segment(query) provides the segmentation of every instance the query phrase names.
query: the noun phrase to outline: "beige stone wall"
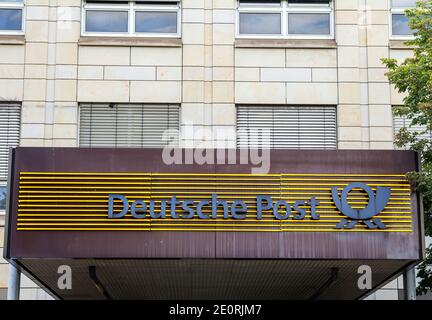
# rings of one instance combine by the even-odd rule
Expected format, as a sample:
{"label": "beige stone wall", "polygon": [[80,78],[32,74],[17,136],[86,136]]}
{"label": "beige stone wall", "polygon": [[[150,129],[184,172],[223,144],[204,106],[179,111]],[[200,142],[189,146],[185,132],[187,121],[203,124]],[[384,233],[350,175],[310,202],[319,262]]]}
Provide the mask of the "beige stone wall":
{"label": "beige stone wall", "polygon": [[[393,149],[393,138],[391,105],[401,104],[403,97],[392,89],[384,75],[386,71],[380,61],[382,57],[405,58],[412,53],[408,49],[392,49],[389,39],[389,0],[335,0],[335,46],[324,44],[311,49],[308,41],[293,43],[258,45],[241,46],[236,41],[235,32],[236,0],[182,0],[182,37],[180,45],[162,41],[159,45],[142,43],[135,45],[120,40],[114,45],[102,41],[97,45],[80,43],[81,0],[26,0],[26,41],[21,44],[10,44],[0,35],[0,100],[22,102],[21,146],[78,146],[78,106],[79,102],[175,103],[181,105],[181,128],[192,125],[198,136],[184,137],[182,144],[186,146],[235,146],[236,104],[260,104],[264,108],[270,104],[315,105],[337,105],[338,117],[338,148],[343,149]],[[25,279],[25,297],[38,297],[38,291]],[[5,286],[7,268],[0,259],[0,289]],[[209,128],[230,136],[227,140],[219,140]]]}
{"label": "beige stone wall", "polygon": [[[386,149],[393,148],[391,105],[400,104],[403,97],[392,89],[388,83],[380,58],[389,56],[401,58],[410,54],[409,50],[393,49],[389,48],[388,0],[335,0],[335,38],[337,45],[333,48],[305,48],[300,45],[243,47],[235,45],[235,0],[182,0],[182,43],[177,46],[132,46],[125,43],[121,45],[89,45],[79,44],[81,0],[28,0],[26,8],[27,14],[25,44],[11,45],[0,44],[0,99],[11,101],[23,101],[21,144],[25,146],[76,146],[78,142],[78,102],[173,103],[181,104],[182,126],[191,125],[201,134],[195,138],[210,146],[223,146],[222,141],[215,141],[214,134],[198,129],[215,129],[233,133],[235,129],[235,104],[288,104],[299,105],[310,104],[338,105],[338,148],[357,148]],[[235,137],[231,136],[229,146],[235,146]],[[192,137],[185,137],[186,146]],[[302,42],[308,47],[308,40]]]}
{"label": "beige stone wall", "polygon": [[336,26],[338,49],[339,100],[338,110],[339,144],[339,148],[388,149],[393,148],[393,140],[390,95],[390,87],[384,75],[385,70],[379,58],[388,57],[389,48],[388,13],[390,3],[386,0],[362,0],[358,1],[337,1],[336,6]]}
{"label": "beige stone wall", "polygon": [[[80,1],[62,0],[27,0],[26,5],[26,25],[25,44],[19,45],[0,45],[0,59],[2,63],[15,63],[17,68],[16,75],[20,74],[20,80],[16,80],[17,89],[8,91],[11,93],[16,91],[14,99],[10,99],[0,94],[1,99],[21,101],[22,107],[21,146],[75,146],[77,135],[77,102],[76,97],[77,75],[77,42],[79,38],[80,14]],[[9,52],[10,59],[4,53]]]}

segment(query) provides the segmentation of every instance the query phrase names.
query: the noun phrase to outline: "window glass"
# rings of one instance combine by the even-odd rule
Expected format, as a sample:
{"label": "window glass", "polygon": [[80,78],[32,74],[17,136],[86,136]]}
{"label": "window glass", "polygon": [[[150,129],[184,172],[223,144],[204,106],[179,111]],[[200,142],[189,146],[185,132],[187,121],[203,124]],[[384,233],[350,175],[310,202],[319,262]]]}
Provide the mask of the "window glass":
{"label": "window glass", "polygon": [[397,7],[401,8],[408,7],[415,7],[416,3],[416,0],[392,0],[391,5],[392,3],[392,7]]}
{"label": "window glass", "polygon": [[281,15],[278,13],[240,13],[240,34],[281,34]]}
{"label": "window glass", "polygon": [[6,186],[0,186],[0,211],[4,211],[6,207]]}
{"label": "window glass", "polygon": [[329,4],[330,2],[330,0],[288,0],[288,3],[291,4]]}
{"label": "window glass", "polygon": [[392,34],[395,35],[412,35],[413,33],[413,29],[412,31],[408,24],[409,18],[403,14],[393,14],[392,17]]}
{"label": "window glass", "polygon": [[128,32],[128,12],[120,11],[107,11],[91,10],[87,10],[86,15],[86,32]]}
{"label": "window glass", "polygon": [[22,28],[22,9],[8,9],[0,8],[0,30],[21,30]]}
{"label": "window glass", "polygon": [[267,1],[259,0],[253,1],[255,0],[240,0],[240,6],[273,6],[280,7],[281,5],[281,1],[275,0],[271,0]]}
{"label": "window glass", "polygon": [[177,33],[177,12],[156,12],[152,11],[148,12],[140,12],[136,12],[135,21],[135,32],[160,33]]}
{"label": "window glass", "polygon": [[313,13],[293,13],[289,14],[288,23],[288,32],[291,34],[318,34],[323,35],[330,34],[330,18],[329,14]]}

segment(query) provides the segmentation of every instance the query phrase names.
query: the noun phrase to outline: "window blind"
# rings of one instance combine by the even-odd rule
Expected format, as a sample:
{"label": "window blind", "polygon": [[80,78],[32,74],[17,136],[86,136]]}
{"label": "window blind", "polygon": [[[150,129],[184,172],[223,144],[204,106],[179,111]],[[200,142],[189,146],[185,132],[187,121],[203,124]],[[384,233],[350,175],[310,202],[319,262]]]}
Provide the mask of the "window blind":
{"label": "window blind", "polygon": [[80,147],[135,147],[140,148],[161,147],[167,145],[169,141],[163,141],[162,136],[165,131],[170,129],[171,135],[178,143],[179,117],[179,105],[171,105],[125,104],[80,104]]}
{"label": "window blind", "polygon": [[[410,127],[411,121],[411,119],[404,117],[394,115],[393,119],[393,123],[394,135],[396,135],[402,128],[406,128],[408,132],[422,132],[427,128],[424,126],[418,126],[420,125]],[[432,142],[432,132],[430,131],[426,133],[419,136],[420,139],[430,139]],[[407,145],[405,149],[409,149],[409,145],[408,147]]]}
{"label": "window blind", "polygon": [[264,130],[267,134],[268,147],[274,149],[337,149],[337,133],[336,110],[336,106],[237,106],[237,146],[240,148],[247,148],[266,147],[266,142],[257,137],[257,130]]}
{"label": "window blind", "polygon": [[19,104],[0,103],[0,180],[6,180],[8,173],[8,167],[9,149],[12,147],[16,147],[19,145],[20,129],[21,108]]}

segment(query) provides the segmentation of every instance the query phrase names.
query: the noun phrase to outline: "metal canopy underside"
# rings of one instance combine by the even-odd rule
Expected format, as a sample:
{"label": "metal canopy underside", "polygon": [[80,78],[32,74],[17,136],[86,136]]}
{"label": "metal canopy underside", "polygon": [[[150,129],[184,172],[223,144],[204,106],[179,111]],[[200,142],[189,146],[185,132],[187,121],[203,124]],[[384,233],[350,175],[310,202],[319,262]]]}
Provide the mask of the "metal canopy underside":
{"label": "metal canopy underside", "polygon": [[[117,259],[113,260],[99,259],[95,260],[77,259],[70,260],[44,259],[19,259],[18,262],[40,283],[45,284],[48,289],[63,299],[107,299],[89,273],[89,266],[95,266],[97,279],[112,299],[219,299],[223,300],[246,299],[357,299],[366,294],[366,291],[358,289],[357,282],[360,276],[357,272],[359,265],[369,265],[372,269],[373,288],[383,284],[410,262],[398,260],[374,260],[370,261],[350,260],[276,260],[175,259]],[[57,272],[59,265],[69,265],[72,269],[72,290],[61,290],[56,286],[59,276]]]}

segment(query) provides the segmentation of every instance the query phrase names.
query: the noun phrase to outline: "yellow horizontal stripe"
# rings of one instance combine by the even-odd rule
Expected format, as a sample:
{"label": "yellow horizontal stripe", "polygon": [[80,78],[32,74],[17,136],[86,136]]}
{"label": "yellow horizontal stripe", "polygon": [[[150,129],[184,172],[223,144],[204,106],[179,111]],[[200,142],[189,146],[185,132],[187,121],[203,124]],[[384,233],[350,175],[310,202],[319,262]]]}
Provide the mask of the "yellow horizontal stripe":
{"label": "yellow horizontal stripe", "polygon": [[[28,216],[20,215],[17,220],[28,221],[37,221],[38,219],[42,221],[48,221],[51,219],[63,221],[67,221],[69,219],[80,221],[87,221],[87,219],[96,218],[111,223],[117,223],[117,222],[129,219],[133,221],[149,220],[154,221],[163,220],[164,222],[177,223],[188,221],[203,221],[201,220],[227,221],[227,219],[224,219],[222,214],[218,214],[217,219],[200,219],[195,216],[193,219],[181,218],[173,218],[168,215],[164,218],[149,218],[148,214],[146,219],[135,219],[130,216],[120,219],[110,219],[105,215],[66,215],[36,215]],[[310,215],[306,216],[303,220],[293,220],[293,215],[291,215],[289,220],[276,220],[273,215],[267,215],[262,217],[262,220],[257,219],[256,215],[247,215],[245,220],[235,220],[230,217],[228,221],[255,221],[260,224],[263,221],[287,221],[291,223],[302,223],[305,221],[311,221],[314,223],[318,224],[329,221],[340,221],[345,216],[339,215],[320,215],[320,220],[312,220]],[[403,223],[411,223],[413,220],[410,215],[402,216],[385,216],[379,215],[374,218],[378,218],[383,221],[399,221]]]}
{"label": "yellow horizontal stripe", "polygon": [[[84,216],[93,217],[91,216],[100,217],[107,217],[107,214],[89,214],[59,213],[53,214],[49,213],[18,213],[18,217],[40,217],[44,216],[55,217],[66,216],[64,217],[77,216]],[[394,215],[394,213],[382,213],[379,215],[380,219],[389,219],[396,218],[411,219],[411,213],[406,211],[404,215],[400,215],[396,213],[398,215]],[[340,214],[334,214],[330,215],[327,213],[338,213],[335,211],[322,211],[318,212],[321,216],[321,218],[340,218],[344,216]],[[272,214],[263,214],[263,218],[272,216],[270,217],[274,218]],[[310,217],[310,214],[307,214],[306,217]],[[126,217],[131,216],[130,214],[127,214]],[[45,212],[45,210],[40,211]]]}
{"label": "yellow horizontal stripe", "polygon": [[[20,190],[35,189],[76,189],[80,190],[80,194],[82,189],[95,189],[95,186],[20,186]],[[329,188],[315,188],[311,187],[307,188],[302,188],[282,188],[282,190],[312,190],[316,191],[318,190],[329,191]],[[121,190],[142,190],[142,187],[120,187],[122,188],[117,188],[116,192],[119,192]],[[182,193],[193,194],[210,194],[214,192],[182,191]],[[146,191],[142,191],[140,192],[145,193],[168,194],[173,192],[171,191],[166,192],[160,191],[156,191],[152,192]],[[392,188],[392,191],[408,191],[408,188]],[[111,187],[97,187],[97,189],[106,190],[111,190],[114,188],[110,186]],[[195,188],[189,188],[186,190],[195,190]],[[44,190],[40,190],[37,192],[44,192]],[[230,194],[228,191],[224,193]],[[224,192],[218,192],[222,194]]]}
{"label": "yellow horizontal stripe", "polygon": [[[193,229],[208,228],[212,228],[216,231],[220,231],[226,228],[232,228],[232,230],[242,231],[249,228],[255,228],[258,232],[262,232],[268,230],[281,230],[279,231],[287,230],[291,230],[300,232],[308,230],[312,231],[316,231],[325,228],[331,229],[332,225],[323,225],[319,228],[311,228],[306,225],[299,228],[283,228],[279,225],[273,226],[268,226],[268,228],[256,228],[257,225],[245,225],[244,227],[225,225],[215,225],[202,226],[191,225],[189,226],[185,225],[180,228],[164,228],[174,231],[180,230],[180,229],[189,231],[186,227],[193,227]],[[160,228],[162,229],[163,226],[157,226],[151,225],[144,224],[135,226],[132,228],[147,227],[151,230],[157,230]],[[73,225],[72,228],[81,227],[95,227],[95,224],[83,224],[79,225]],[[412,232],[406,228],[395,228],[398,230],[404,230],[408,232]],[[367,229],[358,229],[357,227],[356,231],[360,231],[371,232]],[[382,231],[397,232],[391,229],[385,229]],[[19,228],[28,227],[25,225],[18,225]],[[127,224],[121,226],[122,228],[127,227]],[[39,227],[37,225],[31,228]],[[117,229],[114,228],[110,230]],[[339,230],[344,230],[343,228]]]}
{"label": "yellow horizontal stripe", "polygon": [[[107,210],[105,209],[69,209],[66,208],[59,210],[49,208],[41,209],[26,209],[20,208],[19,207],[18,212],[70,212],[105,212],[106,215]],[[387,214],[412,214],[410,213],[412,212],[407,209],[407,211],[390,211],[386,210],[381,213],[380,215]],[[320,214],[327,213],[325,212],[339,213],[338,211],[334,210],[330,211],[326,210],[319,210],[318,208],[317,212]],[[253,213],[257,211],[254,211],[250,210],[249,212]],[[208,212],[210,211],[203,210],[203,212]],[[159,210],[155,210],[155,212],[160,212]],[[220,211],[218,210],[218,212],[222,212]]]}
{"label": "yellow horizontal stripe", "polygon": [[[65,182],[61,181],[51,181],[47,182],[41,181],[36,182],[38,183],[30,182],[20,182],[20,185],[72,185],[77,185],[75,184],[84,185],[137,185],[150,186],[155,189],[164,189],[168,188],[173,189],[193,189],[185,186],[177,187],[172,187],[169,183],[165,183],[164,186],[154,186],[154,183],[152,181],[148,182],[117,182],[113,183],[112,181],[104,182],[99,182],[93,181],[89,182],[81,181],[69,181]],[[283,186],[334,186],[334,183],[299,183],[281,182],[282,187]],[[375,184],[369,183],[368,185],[372,187],[383,186],[387,186],[410,187],[410,184],[397,184],[385,183]],[[220,186],[216,186],[210,183],[206,183],[207,187],[199,187],[202,188],[221,188]],[[337,186],[340,190],[344,186],[346,186],[350,183],[341,183],[341,187]],[[265,189],[269,190],[270,188],[255,187],[255,189]],[[223,186],[223,182],[219,184]]]}
{"label": "yellow horizontal stripe", "polygon": [[[404,215],[397,215],[382,213],[376,217],[383,219],[393,219],[399,217],[405,219],[411,219],[411,214],[407,213]],[[318,222],[327,219],[333,218],[340,219],[344,217],[342,214],[327,214],[320,212],[316,213],[321,216],[321,220],[315,220]],[[59,213],[61,214],[38,214],[32,213],[34,214],[26,214],[32,217],[43,217],[45,216],[54,218],[59,217],[63,215],[68,216],[75,216],[75,214]],[[261,218],[265,219],[269,218],[271,219],[275,219],[273,213],[264,213]],[[166,214],[166,219],[169,220],[171,219],[176,220],[190,220],[192,219],[183,218],[175,219],[177,218],[172,218],[170,214]],[[257,220],[257,215],[254,213],[249,213],[245,215],[248,218],[253,218],[253,220]],[[100,214],[95,216],[105,217],[105,220],[109,221],[113,219],[108,218],[107,214]],[[308,213],[305,215],[306,219],[310,219],[312,214]],[[132,218],[132,215],[129,212],[124,218]],[[218,212],[218,218],[223,217],[223,212]],[[23,213],[18,215],[20,219],[20,217],[24,217],[25,213]],[[211,215],[211,212],[203,212],[206,214]],[[161,218],[156,218],[152,220],[157,220]],[[195,216],[195,217],[198,220],[202,220]],[[133,218],[135,220],[141,220],[139,219]],[[85,216],[92,216],[90,215],[82,215]],[[295,214],[290,214],[293,216]],[[181,216],[181,214],[178,215]]]}
{"label": "yellow horizontal stripe", "polygon": [[[21,208],[53,208],[51,207],[58,208],[107,208],[107,205],[84,205],[74,204],[70,205],[60,204],[28,204],[30,205],[24,204],[19,204],[20,209]],[[407,210],[411,208],[408,206],[393,206],[391,207],[386,207],[387,210],[392,209],[403,209]],[[320,205],[318,209],[316,210],[319,210],[319,208],[327,208],[325,209],[337,208],[334,206],[328,206]],[[354,209],[360,209],[364,207],[365,206],[353,206]],[[116,208],[122,208],[122,205],[117,205],[113,207]]]}
{"label": "yellow horizontal stripe", "polygon": [[[108,198],[108,197],[103,198],[105,199],[100,200],[96,199],[86,200],[77,199],[73,200],[53,199],[41,200],[32,200],[30,201],[26,199],[19,199],[18,201],[21,203],[51,203],[49,202],[59,203],[106,203]],[[389,201],[387,205],[406,205],[410,206],[412,202],[393,201]],[[359,200],[348,199],[348,203],[353,204],[363,205],[367,205],[369,203],[366,201],[357,201]],[[333,201],[320,201],[320,204],[333,204]],[[137,199],[128,199],[128,203],[132,203]],[[148,200],[152,199],[158,201],[153,198],[142,199],[144,200]],[[290,199],[284,198],[285,201]],[[33,204],[29,204],[30,207]],[[327,198],[323,200],[328,200]],[[247,204],[249,202],[244,202]],[[318,201],[319,199],[316,197]]]}
{"label": "yellow horizontal stripe", "polygon": [[[88,208],[89,210],[93,210],[93,208],[105,208],[104,212],[105,211],[107,211],[107,206],[101,205],[81,205],[83,206],[77,205],[19,205],[19,208],[45,208],[49,209],[54,208],[61,208],[57,211],[63,211],[63,208],[77,208],[77,210],[81,209],[82,208]],[[390,208],[386,208],[386,212],[394,212],[389,209],[407,210],[411,210],[410,209],[409,207],[392,207]],[[334,209],[337,207],[331,206],[320,206],[317,210],[318,214],[320,211],[320,209]],[[210,209],[206,209],[201,211],[205,212],[212,212],[208,210]],[[364,207],[362,207],[352,207],[355,209],[360,209]],[[155,212],[159,212],[158,208],[156,206],[155,211]],[[255,212],[257,211],[251,210],[247,210],[250,212]],[[113,208],[121,209],[118,206]],[[279,210],[280,213],[283,210]],[[254,208],[250,208],[248,209],[252,209]],[[120,211],[119,209],[118,212]]]}
{"label": "yellow horizontal stripe", "polygon": [[[49,199],[53,198],[60,199],[87,198],[92,199],[96,201],[98,199],[102,199],[106,200],[108,196],[105,191],[104,194],[106,195],[92,195],[88,196],[79,194],[80,195],[65,195],[61,194],[47,195],[38,195],[28,194],[25,192],[20,192],[19,198],[22,199],[36,199],[40,198],[44,199],[45,198]],[[331,196],[322,194],[324,196],[320,196],[320,194],[315,193],[301,194],[299,193],[295,195],[290,193],[293,197],[297,195],[315,195],[315,198],[319,200],[322,199],[330,199],[331,201]],[[390,201],[409,201],[412,200],[408,197],[399,198],[390,197]],[[350,194],[348,198],[351,199],[364,199],[366,196],[356,196]],[[137,198],[136,195],[128,194],[124,194],[124,196],[132,198]],[[141,199],[150,199],[152,198],[147,196],[145,197],[138,197]],[[180,199],[181,195],[176,197]],[[24,201],[26,200],[19,200]],[[30,201],[36,201],[32,200]],[[286,194],[288,193],[283,193]],[[45,200],[40,200],[43,201]]]}
{"label": "yellow horizontal stripe", "polygon": [[289,174],[285,173],[281,174],[250,174],[232,173],[224,174],[220,173],[216,174],[194,173],[143,173],[123,172],[125,173],[118,172],[114,173],[104,172],[29,172],[23,171],[19,174],[26,175],[90,175],[147,175],[166,176],[170,175],[175,176],[181,176],[185,175],[194,176],[203,176],[207,177],[216,176],[275,176],[375,176],[398,177],[404,177],[404,174],[361,174],[339,173],[317,173],[301,174],[297,173]]}
{"label": "yellow horizontal stripe", "polygon": [[[65,221],[67,222],[71,221],[74,222],[94,221],[110,223],[133,222],[138,222],[143,220],[150,221],[163,221],[160,219],[137,219],[133,218],[119,219],[112,219],[104,218],[106,219],[89,218],[87,219],[77,218],[18,218],[18,222],[39,222],[43,221],[50,222],[61,222]],[[296,220],[292,219],[286,220],[278,220],[274,219],[268,220],[246,219],[241,220],[232,220],[232,223],[257,222],[255,223],[274,223],[278,222],[287,223],[294,223],[298,224],[307,223],[319,224],[323,222],[325,223],[332,222],[338,223],[341,219],[337,219],[303,220]],[[195,218],[193,219],[169,219],[164,222],[167,223],[172,223],[181,224],[187,221],[201,222],[206,221],[223,222],[227,222],[227,220],[222,218],[214,219],[203,219]],[[382,219],[389,223],[408,223],[412,220],[407,218],[406,220],[396,220]]]}
{"label": "yellow horizontal stripe", "polygon": [[[25,180],[108,180],[113,181],[119,180],[132,181],[147,180],[152,181],[153,184],[166,184],[181,185],[185,182],[174,182],[176,181],[168,182],[157,182],[158,178],[149,176],[147,177],[87,177],[89,176],[81,177],[77,176],[71,177],[32,177],[24,176],[19,178],[21,181]],[[405,179],[368,179],[362,178],[360,179],[355,179],[356,182],[378,182],[387,181],[398,182],[402,182],[406,183],[408,181]],[[350,182],[354,179],[344,178],[330,178],[307,178],[308,181],[331,181],[346,182]],[[264,185],[275,185],[281,182],[290,181],[302,181],[306,179],[303,176],[298,178],[289,178],[273,179],[274,183],[267,183]],[[197,185],[204,185],[209,183],[207,182],[188,182],[188,184]],[[224,182],[224,184],[233,185],[240,185],[244,183]],[[31,181],[24,183],[33,183]],[[226,181],[224,179],[219,181]],[[71,182],[67,181],[64,183]],[[56,181],[52,181],[53,183]]]}
{"label": "yellow horizontal stripe", "polygon": [[[150,193],[146,194],[132,194],[116,191],[112,192],[104,192],[102,196],[65,196],[62,194],[56,194],[48,196],[30,196],[26,194],[20,193],[19,200],[23,201],[34,202],[45,201],[59,199],[63,199],[63,202],[75,202],[72,200],[78,200],[82,197],[83,201],[88,200],[93,200],[101,202],[106,202],[108,199],[108,195],[113,194],[121,194],[128,198],[131,201],[135,199],[160,201],[163,200],[169,200],[173,195],[178,199],[190,199],[191,194],[178,194],[172,193],[170,196]],[[249,193],[245,194],[238,193],[232,194],[224,194],[223,198],[219,197],[219,193],[216,192],[218,196],[218,200],[225,200],[229,201],[234,200],[238,200],[240,196],[246,203],[255,203],[257,195],[267,195],[272,196],[272,199],[276,200],[283,199],[287,199],[291,201],[296,200],[309,200],[312,195],[304,195],[300,194],[296,195],[292,195],[285,193],[257,193],[253,194]],[[193,200],[197,201],[204,200],[210,200],[213,193],[207,193],[209,194],[196,195]],[[389,199],[393,202],[395,201],[400,204],[401,202],[410,203],[411,198],[405,198],[394,196]],[[350,202],[357,202],[367,199],[363,196],[353,196],[349,195],[348,200]],[[326,194],[321,196],[313,195],[317,200],[326,201],[333,201],[332,197]],[[36,199],[42,199],[37,201]]]}
{"label": "yellow horizontal stripe", "polygon": [[[57,211],[59,212],[67,210],[72,210],[74,209],[79,210],[83,210],[88,209],[89,212],[93,210],[107,212],[108,209],[107,206],[74,206],[70,206],[63,206]],[[316,211],[319,213],[341,213],[333,206],[319,206]],[[398,210],[402,210],[397,207],[386,208],[381,214],[389,214],[397,212],[410,213],[411,209],[408,207],[404,207],[401,209],[405,211],[395,211]],[[35,206],[34,210],[44,210],[51,211],[59,206],[51,205],[49,206],[39,205]],[[19,205],[19,211],[30,211],[33,206]],[[212,212],[209,205],[202,208],[202,212],[207,213]],[[256,207],[249,207],[247,212],[257,213]],[[155,212],[160,212],[162,206],[157,206],[154,208]],[[120,212],[123,207],[115,206],[115,212]],[[306,207],[300,207],[308,213],[310,212],[310,208]],[[269,212],[273,212],[271,208],[270,210],[263,210],[263,213]],[[278,212],[283,212],[285,211],[279,208]],[[222,212],[221,206],[217,211]],[[165,211],[170,211],[169,206]],[[183,210],[177,210],[177,212],[183,212]],[[291,210],[292,212],[296,212],[298,210]],[[195,210],[195,207],[190,207]],[[325,209],[331,209],[329,210],[323,210]]]}
{"label": "yellow horizontal stripe", "polygon": [[[152,228],[49,228],[49,230],[56,231],[178,231],[199,232],[203,231],[226,232],[371,232],[370,230],[364,229],[325,229],[327,228],[319,229],[321,228],[314,229],[306,228],[290,229],[286,228],[280,229],[253,229],[221,228]],[[376,229],[372,232],[402,232],[411,233],[411,230],[399,229],[390,230],[388,229]],[[28,228],[18,227],[17,230],[20,231],[33,231],[48,230],[45,228]]]}
{"label": "yellow horizontal stripe", "polygon": [[[193,228],[202,227],[213,227],[218,229],[224,227],[230,227],[242,229],[248,227],[257,227],[257,224],[248,224],[236,225],[220,223],[218,224],[212,223],[199,225],[195,224],[186,223],[181,225],[181,227],[195,227]],[[44,226],[48,227],[53,226],[61,226],[65,227],[70,226],[107,226],[103,223],[72,223],[68,224],[54,223],[50,223],[49,225],[41,223],[34,223],[30,224],[22,223],[18,223],[18,227],[33,226]],[[118,226],[124,227],[129,226],[134,227],[151,226],[156,228],[166,226],[166,224],[158,223],[123,223]],[[266,228],[280,228],[282,224],[275,224],[271,225],[267,225],[264,227],[258,229],[262,230]],[[303,224],[299,228],[291,226],[290,228],[296,229],[308,227],[316,227],[313,225]],[[328,228],[334,227],[334,224],[321,224],[319,228],[323,228],[330,227]],[[393,226],[396,228],[407,229],[410,227],[398,226]],[[366,229],[366,226],[357,226],[357,228],[362,228],[358,230]],[[175,227],[170,226],[174,229]]]}
{"label": "yellow horizontal stripe", "polygon": [[[51,205],[59,203],[80,207],[78,206],[90,207],[96,205],[107,208],[108,206],[107,201],[91,201],[87,200],[77,201],[69,201],[65,200],[53,201],[35,201],[19,200],[19,206],[23,207],[24,206],[28,207],[42,205]],[[403,208],[404,210],[411,209],[409,203],[398,202],[394,202],[389,204],[386,208],[387,209]],[[363,202],[355,201],[347,201],[353,208],[363,208],[367,205]],[[332,208],[336,208],[333,202],[320,200],[318,206],[318,210],[326,205],[330,205]],[[157,199],[153,198],[155,201],[155,208],[161,207],[162,201],[170,201],[166,198]],[[255,202],[245,201],[245,203],[249,209],[257,207]],[[123,204],[119,201],[115,200],[114,205],[115,207],[120,208]],[[292,205],[294,200],[285,198],[281,199]],[[309,204],[305,204],[298,206],[301,208],[309,208]],[[199,201],[195,199],[195,203],[191,207],[196,207]],[[280,198],[273,198],[273,201],[280,201]],[[210,206],[206,204],[203,208],[204,210]],[[230,205],[230,199],[225,199]],[[134,200],[129,200],[129,206],[133,201]],[[309,198],[302,200],[306,202],[309,200]],[[141,199],[148,203],[148,199]],[[184,199],[178,198],[176,199],[180,201]],[[170,206],[168,202],[167,207]]]}
{"label": "yellow horizontal stripe", "polygon": [[[20,190],[19,192],[20,196],[25,197],[52,197],[73,194],[73,197],[79,197],[83,194],[97,195],[102,194],[106,197],[108,193],[117,193],[121,190],[90,191],[80,190],[79,194],[78,196],[76,191],[70,191],[66,190],[58,191],[42,190],[38,191],[32,190]],[[327,188],[321,189],[327,192],[281,192],[282,195],[317,195],[322,195],[330,197],[329,192],[331,191]],[[392,192],[391,200],[393,197],[406,197],[405,200],[410,200],[409,196],[411,196],[409,192],[400,193],[396,193]],[[123,194],[128,195],[143,195],[142,191],[128,191]],[[53,194],[49,196],[45,194]],[[182,197],[179,194],[178,198]],[[40,194],[43,193],[43,195]],[[399,198],[397,199],[403,199]]]}
{"label": "yellow horizontal stripe", "polygon": [[[116,190],[111,193],[106,191],[101,194],[82,195],[75,193],[75,195],[67,194],[55,194],[49,195],[31,194],[21,191],[18,197],[20,200],[35,201],[31,199],[42,199],[40,201],[58,199],[65,199],[66,201],[69,199],[79,200],[79,198],[94,200],[107,201],[109,194],[117,194],[121,190]],[[154,194],[150,192],[143,194],[139,192],[136,193],[124,192],[121,194],[130,199],[162,200],[169,199],[174,195],[178,199],[184,199],[191,195],[182,193],[174,194],[168,197],[165,195]],[[299,193],[295,195],[285,192],[273,192],[273,199],[292,199],[294,198],[300,200],[301,196],[307,200],[313,195],[316,199],[325,201],[326,200],[332,201],[333,199],[330,192],[321,194],[317,193],[311,195]],[[238,193],[240,192],[230,193],[224,192],[224,200],[238,199],[240,195],[243,199],[252,199],[248,201],[255,202],[257,195],[262,195],[264,194],[259,192],[253,193]],[[349,194],[348,201],[359,201],[368,199],[366,195]],[[402,202],[400,201],[411,202],[411,198],[392,195],[390,197],[390,201],[395,201]],[[202,200],[211,199],[212,193],[203,194],[201,198],[195,198],[196,200],[200,199]],[[270,195],[270,193],[265,193],[265,195]]]}

